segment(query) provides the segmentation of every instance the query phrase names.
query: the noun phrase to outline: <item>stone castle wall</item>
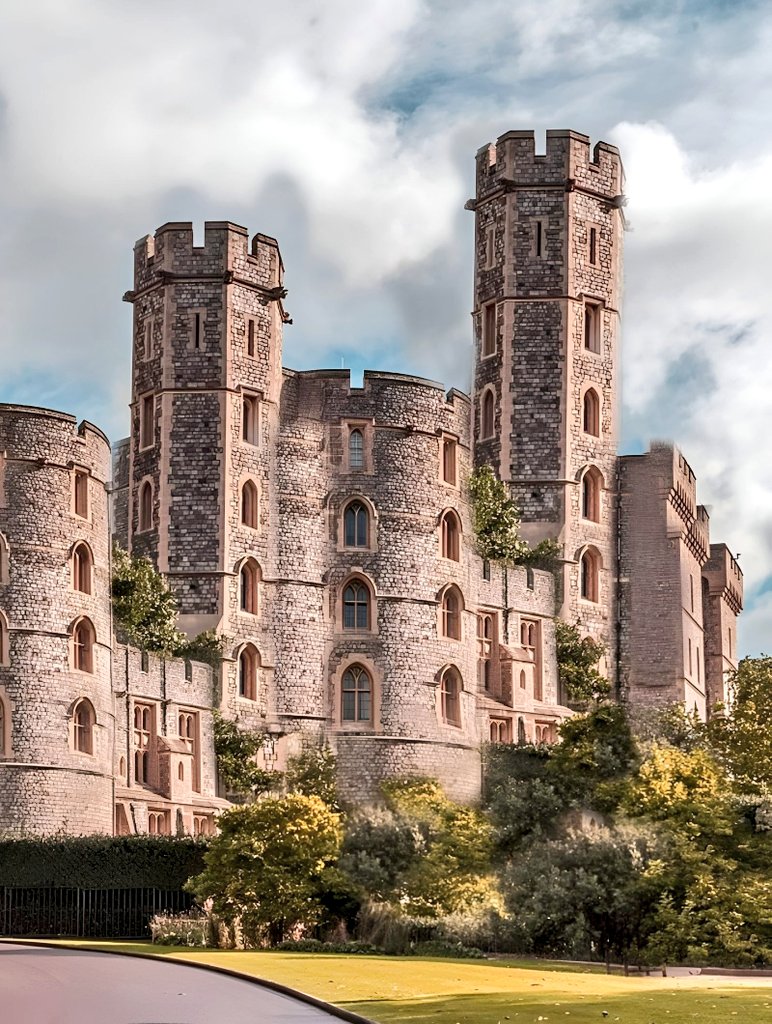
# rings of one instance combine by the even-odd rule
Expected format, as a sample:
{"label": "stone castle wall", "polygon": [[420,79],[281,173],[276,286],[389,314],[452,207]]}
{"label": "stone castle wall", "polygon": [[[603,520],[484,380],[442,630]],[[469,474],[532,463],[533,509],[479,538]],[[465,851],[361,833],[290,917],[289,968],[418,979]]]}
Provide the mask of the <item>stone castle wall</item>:
{"label": "stone castle wall", "polygon": [[[112,751],[114,724],[110,671],[111,631],[109,580],[109,535],[106,488],[110,466],[108,441],[98,429],[85,421],[78,426],[73,417],[45,409],[0,405],[0,441],[2,484],[0,491],[0,525],[4,548],[0,603],[5,634],[0,675],[0,696],[7,725],[0,761],[0,823],[10,832],[49,832],[63,830],[74,833],[112,830]],[[71,713],[82,698],[91,702],[95,718],[92,754],[75,750]],[[75,668],[73,640],[75,624],[85,616],[93,625],[95,638],[90,672]],[[73,549],[78,542],[86,544],[92,560],[87,593],[76,589],[73,579]],[[82,474],[86,506],[75,512],[75,474]]]}

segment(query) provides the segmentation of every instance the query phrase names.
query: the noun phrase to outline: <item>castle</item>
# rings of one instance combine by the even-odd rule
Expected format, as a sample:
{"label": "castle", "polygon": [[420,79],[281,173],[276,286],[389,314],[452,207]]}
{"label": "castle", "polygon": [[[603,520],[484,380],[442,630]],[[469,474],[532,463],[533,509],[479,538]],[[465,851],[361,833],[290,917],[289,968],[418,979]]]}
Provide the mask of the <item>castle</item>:
{"label": "castle", "polygon": [[[533,132],[509,132],[477,153],[474,280],[475,355],[472,398],[413,376],[366,371],[362,388],[351,387],[348,371],[283,369],[284,269],[277,241],[227,222],[206,223],[204,245],[195,247],[190,223],[168,223],[136,244],[134,286],[125,296],[134,313],[130,438],[111,447],[98,427],[46,409],[0,405],[0,829],[10,832],[209,833],[227,800],[217,784],[211,709],[265,733],[264,764],[279,769],[306,744],[328,741],[336,751],[343,794],[354,801],[370,798],[387,775],[437,776],[452,797],[467,801],[479,794],[482,743],[552,741],[568,709],[556,671],[554,614],[604,643],[606,672],[617,695],[636,704],[684,703],[704,717],[724,692],[727,672],[736,665],[736,618],[742,603],[742,573],[725,545],[710,543],[708,514],[697,502],[695,477],[679,450],[660,443],[641,456],[617,457],[618,349],[623,223],[622,167],[617,149],[572,131],[549,131],[544,155],[536,155]],[[187,634],[213,628],[227,639],[221,668],[161,658],[117,643],[110,613],[110,538],[152,561],[171,583]],[[491,464],[522,510],[522,534],[532,543],[552,537],[561,550],[557,573],[486,563],[476,554],[467,481],[474,465]]]}

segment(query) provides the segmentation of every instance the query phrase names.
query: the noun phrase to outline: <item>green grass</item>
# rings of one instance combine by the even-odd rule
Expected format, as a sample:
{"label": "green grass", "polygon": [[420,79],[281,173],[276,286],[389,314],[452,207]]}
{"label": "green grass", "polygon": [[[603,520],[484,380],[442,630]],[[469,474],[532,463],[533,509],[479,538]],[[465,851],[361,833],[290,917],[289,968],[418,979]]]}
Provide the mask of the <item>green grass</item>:
{"label": "green grass", "polygon": [[438,1024],[558,1024],[602,1024],[685,1024],[730,1024],[735,1016],[743,1024],[767,1024],[772,1018],[772,984],[767,987],[702,978],[627,978],[539,962],[447,960],[411,957],[374,957],[292,953],[191,950],[138,943],[83,943],[77,945],[130,952],[143,952],[221,966],[288,985],[386,1024],[393,1021]]}

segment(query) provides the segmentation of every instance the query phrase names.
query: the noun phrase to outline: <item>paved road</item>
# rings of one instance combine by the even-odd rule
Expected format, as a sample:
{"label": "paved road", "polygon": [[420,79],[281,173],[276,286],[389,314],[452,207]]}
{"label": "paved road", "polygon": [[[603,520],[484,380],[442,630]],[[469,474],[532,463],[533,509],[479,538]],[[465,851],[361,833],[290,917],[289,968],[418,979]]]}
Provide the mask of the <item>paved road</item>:
{"label": "paved road", "polygon": [[245,980],[166,961],[154,961],[112,954],[0,943],[0,1024],[333,1024],[340,1019],[318,1008]]}

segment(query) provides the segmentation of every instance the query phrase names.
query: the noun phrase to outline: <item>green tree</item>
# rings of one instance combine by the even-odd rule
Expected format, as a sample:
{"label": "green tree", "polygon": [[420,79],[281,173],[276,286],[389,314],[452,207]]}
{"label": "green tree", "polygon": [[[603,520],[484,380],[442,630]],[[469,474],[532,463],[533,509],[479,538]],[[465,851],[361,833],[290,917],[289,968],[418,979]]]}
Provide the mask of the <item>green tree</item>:
{"label": "green tree", "polygon": [[200,902],[211,899],[214,912],[230,923],[239,922],[247,944],[255,946],[268,939],[274,943],[282,940],[296,925],[314,925],[321,914],[320,892],[326,871],[338,856],[342,833],[340,817],[319,798],[293,794],[280,798],[270,798],[229,810],[218,818],[219,831],[205,856],[206,867],[202,873],[189,881],[188,887]]}
{"label": "green tree", "polygon": [[509,858],[527,842],[554,834],[562,817],[571,804],[572,795],[556,773],[551,771],[550,760],[552,755],[550,749],[543,746],[517,746],[506,744],[496,744],[487,748],[484,776],[484,801],[493,827],[497,859]]}
{"label": "green tree", "polygon": [[265,737],[259,732],[241,729],[236,722],[223,718],[216,710],[213,715],[214,733],[214,745],[218,771],[228,792],[245,796],[253,796],[267,791],[275,785],[280,777],[259,767],[255,760],[257,754],[263,746]]}
{"label": "green tree", "polygon": [[772,789],[772,690],[772,657],[765,656],[757,658],[744,658],[729,682],[730,700],[724,716],[713,716],[708,727],[711,744],[740,789],[750,793],[769,793]]}
{"label": "green tree", "polygon": [[663,887],[657,838],[649,828],[629,827],[600,829],[592,833],[570,832],[563,837],[533,844],[504,871],[505,902],[512,915],[512,937],[519,950],[544,955],[600,956],[607,959],[613,956],[625,959],[645,945]]}
{"label": "green tree", "polygon": [[522,564],[532,564],[551,568],[559,549],[553,540],[545,540],[532,549],[520,536],[520,514],[504,483],[498,480],[490,466],[484,464],[472,473],[469,480],[469,491],[473,505],[473,524],[478,552],[483,559],[507,565]]}
{"label": "green tree", "polygon": [[578,626],[568,624],[556,618],[555,627],[557,665],[559,677],[570,699],[576,701],[598,701],[608,696],[610,688],[608,681],[599,673],[598,664],[605,651],[604,646],[588,636],[582,637]]}
{"label": "green tree", "polygon": [[288,791],[310,796],[314,795],[318,796],[333,809],[338,810],[337,783],[337,760],[331,748],[326,745],[308,747],[295,757],[289,758],[285,775],[285,780]]}
{"label": "green tree", "polygon": [[170,655],[174,653],[186,643],[186,638],[177,628],[177,606],[175,598],[164,578],[147,559],[134,557],[116,545],[113,551],[112,576],[112,598],[115,617],[130,642],[144,650]]}

